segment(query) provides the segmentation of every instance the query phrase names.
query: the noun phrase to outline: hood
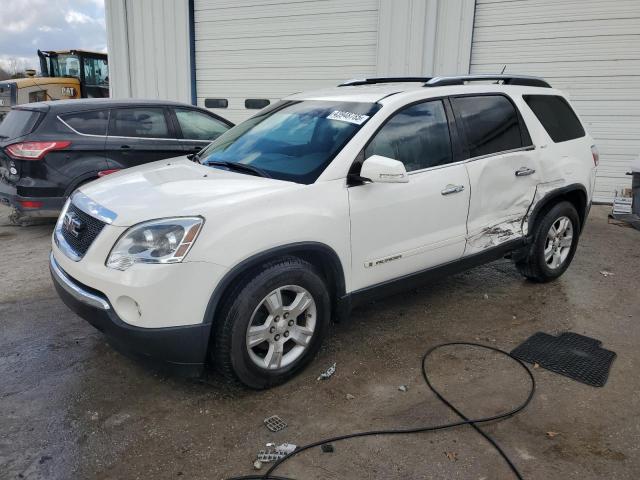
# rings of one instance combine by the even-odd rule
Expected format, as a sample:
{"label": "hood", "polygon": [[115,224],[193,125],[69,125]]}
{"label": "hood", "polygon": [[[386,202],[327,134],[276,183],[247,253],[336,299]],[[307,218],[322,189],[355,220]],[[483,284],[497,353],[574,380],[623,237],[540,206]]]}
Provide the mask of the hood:
{"label": "hood", "polygon": [[183,157],[151,163],[111,174],[81,187],[80,191],[90,199],[114,213],[116,217],[112,224],[119,226],[129,226],[149,219],[177,216],[191,216],[198,215],[207,217],[207,213],[219,208],[246,201],[281,190],[299,187],[298,184],[223,170],[202,165],[190,161]]}

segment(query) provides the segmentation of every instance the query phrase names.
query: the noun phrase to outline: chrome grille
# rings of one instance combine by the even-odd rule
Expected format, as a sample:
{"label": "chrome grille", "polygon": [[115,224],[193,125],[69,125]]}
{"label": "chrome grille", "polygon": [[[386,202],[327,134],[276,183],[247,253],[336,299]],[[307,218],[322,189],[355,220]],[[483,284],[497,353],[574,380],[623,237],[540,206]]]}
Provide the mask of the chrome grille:
{"label": "chrome grille", "polygon": [[68,208],[66,215],[77,220],[76,228],[67,228],[64,223],[60,229],[60,233],[63,239],[78,257],[83,257],[93,242],[105,226],[105,223],[87,214],[71,203]]}

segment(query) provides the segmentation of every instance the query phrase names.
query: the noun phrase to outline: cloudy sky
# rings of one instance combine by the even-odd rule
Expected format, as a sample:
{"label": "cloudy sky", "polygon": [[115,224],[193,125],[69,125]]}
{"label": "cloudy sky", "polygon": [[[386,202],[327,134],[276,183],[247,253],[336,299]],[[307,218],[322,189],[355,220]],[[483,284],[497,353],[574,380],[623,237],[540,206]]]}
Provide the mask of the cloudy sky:
{"label": "cloudy sky", "polygon": [[39,69],[36,51],[41,50],[81,49],[101,51],[106,51],[106,34],[104,14],[104,0],[2,0],[0,11],[0,66],[6,69],[13,63],[17,63],[21,70],[28,67]]}

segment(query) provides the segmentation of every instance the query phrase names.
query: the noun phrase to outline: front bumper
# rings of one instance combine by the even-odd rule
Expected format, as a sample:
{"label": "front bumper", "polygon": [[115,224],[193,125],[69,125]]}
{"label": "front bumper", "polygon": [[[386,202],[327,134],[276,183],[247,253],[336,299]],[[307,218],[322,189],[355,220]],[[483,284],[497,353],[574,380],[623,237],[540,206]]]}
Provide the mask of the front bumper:
{"label": "front bumper", "polygon": [[193,377],[200,375],[205,367],[211,327],[211,323],[159,328],[143,328],[130,325],[121,320],[112,307],[106,296],[100,292],[82,284],[68,275],[51,254],[50,259],[50,270],[54,285],[63,302],[73,311],[99,330],[104,333],[112,346],[123,353],[139,359],[148,360],[153,364],[180,375]]}

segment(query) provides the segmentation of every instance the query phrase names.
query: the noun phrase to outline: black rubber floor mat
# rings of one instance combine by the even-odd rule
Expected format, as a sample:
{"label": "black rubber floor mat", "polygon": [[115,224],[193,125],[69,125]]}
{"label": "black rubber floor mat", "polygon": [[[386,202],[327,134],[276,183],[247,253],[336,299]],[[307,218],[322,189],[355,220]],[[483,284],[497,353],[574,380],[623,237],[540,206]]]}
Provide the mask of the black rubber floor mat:
{"label": "black rubber floor mat", "polygon": [[537,364],[541,367],[589,385],[601,388],[607,381],[611,365],[616,356],[614,352],[600,348],[601,342],[595,339],[570,332],[564,333],[556,337],[539,331],[512,351],[511,355],[526,362]]}

